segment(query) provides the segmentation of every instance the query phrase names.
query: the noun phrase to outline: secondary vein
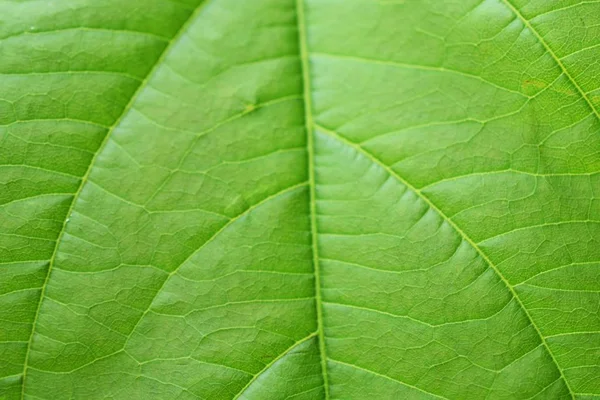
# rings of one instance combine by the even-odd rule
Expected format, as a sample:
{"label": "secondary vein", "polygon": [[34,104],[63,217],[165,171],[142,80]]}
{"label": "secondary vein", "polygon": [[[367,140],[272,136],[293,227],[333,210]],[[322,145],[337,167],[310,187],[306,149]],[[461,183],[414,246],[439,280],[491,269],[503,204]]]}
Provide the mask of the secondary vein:
{"label": "secondary vein", "polygon": [[168,43],[161,54],[144,79],[140,84],[134,93],[118,118],[108,129],[106,134],[102,142],[92,158],[88,167],[72,199],[60,232],[57,237],[46,275],[43,282],[32,325],[30,336],[27,343],[27,347],[24,360],[22,384],[21,399],[25,398],[26,381],[32,341],[37,327],[38,318],[45,295],[46,290],[58,252],[59,245],[65,233],[69,219],[73,212],[75,206],[89,178],[91,172],[98,158],[108,143],[110,138],[114,131],[120,124],[132,107],[139,95],[146,86],[149,80],[154,74],[167,56],[173,46],[185,32],[187,28],[193,21],[209,0],[204,1],[206,2],[201,3],[181,26],[179,30]]}
{"label": "secondary vein", "polygon": [[352,142],[336,132],[318,125],[314,125],[326,134],[349,146],[365,156],[375,164],[379,166],[418,196],[459,234],[477,253],[489,266],[496,274],[504,284],[520,307],[529,321],[531,325],[535,330],[548,354],[554,363],[572,398],[574,398],[573,390],[570,387],[562,370],[559,365],[546,340],[527,309],[513,287],[496,266],[474,241],[449,217],[426,196],[419,190],[397,173],[391,167],[384,163],[363,147]]}
{"label": "secondary vein", "polygon": [[297,341],[271,361],[261,370],[253,376],[251,380],[243,387],[233,399],[236,400],[240,398],[252,385],[256,380],[272,367],[275,363],[283,358],[290,353],[295,349],[304,343],[316,336],[317,336],[317,331],[304,338]]}
{"label": "secondary vein", "polygon": [[530,23],[512,3],[511,0],[502,0],[506,5],[517,17],[533,34],[558,65],[566,76],[576,88],[598,119],[600,120],[600,114],[578,83],[571,75],[559,57],[557,57],[555,53],[545,40]]}

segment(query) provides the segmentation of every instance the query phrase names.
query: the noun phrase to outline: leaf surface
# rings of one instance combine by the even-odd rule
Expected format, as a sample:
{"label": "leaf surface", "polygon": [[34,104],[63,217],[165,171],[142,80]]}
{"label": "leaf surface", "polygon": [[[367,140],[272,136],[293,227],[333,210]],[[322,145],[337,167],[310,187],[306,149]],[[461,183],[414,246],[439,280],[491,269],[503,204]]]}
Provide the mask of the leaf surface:
{"label": "leaf surface", "polygon": [[600,2],[572,0],[250,0],[112,0],[0,1],[0,399],[591,399],[600,396],[600,117]]}

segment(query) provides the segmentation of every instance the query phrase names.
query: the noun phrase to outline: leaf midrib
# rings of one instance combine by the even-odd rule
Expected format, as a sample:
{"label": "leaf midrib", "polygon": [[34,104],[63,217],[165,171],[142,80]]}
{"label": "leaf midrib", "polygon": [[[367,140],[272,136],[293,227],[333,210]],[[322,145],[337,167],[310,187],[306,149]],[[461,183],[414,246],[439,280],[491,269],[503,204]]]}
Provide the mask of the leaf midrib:
{"label": "leaf midrib", "polygon": [[304,9],[304,0],[296,0],[296,8],[298,31],[299,49],[301,64],[303,88],[305,125],[310,197],[309,198],[311,234],[313,261],[315,288],[315,302],[317,318],[317,327],[321,368],[323,379],[323,383],[325,394],[325,399],[329,399],[329,388],[323,317],[323,306],[321,288],[320,266],[318,248],[318,232],[316,206],[315,156],[314,135],[313,128],[314,124],[312,110],[310,74],[309,58],[307,46],[307,34]]}
{"label": "leaf midrib", "polygon": [[31,347],[34,335],[36,331],[39,313],[44,299],[46,290],[56,258],[59,246],[66,231],[66,227],[81,194],[88,180],[94,165],[109,141],[114,131],[121,123],[133,106],[140,93],[145,89],[149,81],[161,65],[173,47],[180,39],[202,10],[210,0],[203,0],[195,9],[182,24],[177,32],[167,44],[160,55],[143,80],[141,80],[139,85],[127,104],[115,122],[109,127],[103,140],[91,160],[72,199],[63,224],[56,240],[44,281],[41,287],[41,291],[34,316],[30,336],[27,342],[27,346],[23,365],[21,399],[25,398],[26,382]]}

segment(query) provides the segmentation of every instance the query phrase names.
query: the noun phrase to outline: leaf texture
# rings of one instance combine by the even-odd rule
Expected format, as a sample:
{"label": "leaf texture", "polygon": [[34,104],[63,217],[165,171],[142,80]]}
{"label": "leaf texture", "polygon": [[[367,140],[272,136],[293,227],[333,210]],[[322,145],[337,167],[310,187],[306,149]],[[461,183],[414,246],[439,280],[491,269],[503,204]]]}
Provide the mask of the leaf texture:
{"label": "leaf texture", "polygon": [[600,25],[600,2],[589,0],[69,0],[0,0],[0,399],[587,399],[600,398]]}

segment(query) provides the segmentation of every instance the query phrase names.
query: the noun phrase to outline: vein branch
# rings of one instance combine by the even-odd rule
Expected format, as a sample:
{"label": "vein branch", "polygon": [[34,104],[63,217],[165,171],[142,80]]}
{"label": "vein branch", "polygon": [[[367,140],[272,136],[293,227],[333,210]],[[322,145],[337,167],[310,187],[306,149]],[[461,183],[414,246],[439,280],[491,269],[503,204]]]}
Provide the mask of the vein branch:
{"label": "vein branch", "polygon": [[463,230],[425,195],[401,176],[389,166],[381,161],[377,157],[361,146],[347,139],[340,134],[336,132],[315,124],[319,130],[350,147],[356,150],[359,154],[363,154],[375,164],[381,167],[402,184],[419,196],[429,207],[437,213],[463,238],[492,269],[501,280],[519,305],[522,310],[539,337],[543,345],[556,367],[560,375],[573,398],[574,394],[567,381],[561,368],[549,347],[548,343],[520,298],[512,286],[497,267],[481,249]]}
{"label": "vein branch", "polygon": [[255,374],[252,378],[240,391],[232,400],[236,400],[240,398],[264,372],[268,371],[274,364],[283,358],[304,343],[308,341],[319,334],[315,332],[304,338],[297,341],[266,365],[262,370]]}

